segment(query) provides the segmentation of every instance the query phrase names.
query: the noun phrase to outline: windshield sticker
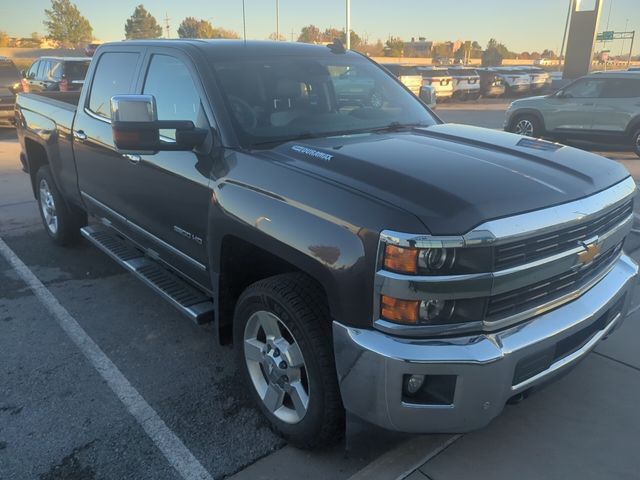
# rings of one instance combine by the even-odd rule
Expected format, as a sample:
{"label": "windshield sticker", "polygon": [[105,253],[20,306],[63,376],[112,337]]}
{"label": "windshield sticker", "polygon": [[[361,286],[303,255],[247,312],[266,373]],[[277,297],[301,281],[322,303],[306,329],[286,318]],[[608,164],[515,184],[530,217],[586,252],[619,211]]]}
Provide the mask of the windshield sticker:
{"label": "windshield sticker", "polygon": [[517,144],[517,146],[535,149],[540,150],[554,151],[559,149],[564,146],[560,144],[538,139],[528,138],[522,138]]}
{"label": "windshield sticker", "polygon": [[299,145],[295,145],[290,148],[297,152],[320,159],[326,161],[331,161],[334,156],[317,150]]}

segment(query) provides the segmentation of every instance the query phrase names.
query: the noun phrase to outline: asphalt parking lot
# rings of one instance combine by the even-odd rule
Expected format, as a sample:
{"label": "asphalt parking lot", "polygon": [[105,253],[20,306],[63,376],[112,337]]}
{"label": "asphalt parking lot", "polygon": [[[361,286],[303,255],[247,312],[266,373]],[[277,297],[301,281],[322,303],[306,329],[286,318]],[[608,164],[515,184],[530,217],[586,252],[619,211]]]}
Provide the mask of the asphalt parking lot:
{"label": "asphalt parking lot", "polygon": [[[638,479],[640,470],[640,414],[637,406],[640,395],[640,310],[629,317],[625,324],[565,378],[517,405],[511,405],[485,430],[464,435],[432,435],[413,437],[358,432],[329,452],[302,452],[287,446],[269,430],[265,422],[244,396],[229,347],[216,347],[212,328],[191,324],[100,252],[84,242],[72,249],[52,246],[43,230],[27,176],[19,170],[18,147],[13,131],[0,128],[0,366],[0,478],[53,480],[213,478],[254,479],[367,479],[400,478],[442,480],[457,479]],[[507,102],[479,102],[439,105],[437,113],[446,121],[500,128]],[[640,159],[627,152],[605,152],[607,156],[625,164],[640,182]],[[625,248],[640,261],[640,236],[633,234]]]}

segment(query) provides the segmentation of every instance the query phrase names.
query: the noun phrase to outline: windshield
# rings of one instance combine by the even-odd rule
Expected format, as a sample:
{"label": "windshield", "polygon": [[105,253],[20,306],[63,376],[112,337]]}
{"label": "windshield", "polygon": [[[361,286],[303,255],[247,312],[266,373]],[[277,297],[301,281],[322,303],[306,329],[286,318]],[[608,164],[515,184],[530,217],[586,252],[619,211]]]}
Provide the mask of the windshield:
{"label": "windshield", "polygon": [[436,121],[429,111],[387,73],[370,61],[355,55],[329,54],[315,57],[287,56],[219,62],[214,67],[228,108],[233,114],[234,125],[241,143],[246,148],[257,147],[296,139],[357,133],[404,126],[433,125]]}

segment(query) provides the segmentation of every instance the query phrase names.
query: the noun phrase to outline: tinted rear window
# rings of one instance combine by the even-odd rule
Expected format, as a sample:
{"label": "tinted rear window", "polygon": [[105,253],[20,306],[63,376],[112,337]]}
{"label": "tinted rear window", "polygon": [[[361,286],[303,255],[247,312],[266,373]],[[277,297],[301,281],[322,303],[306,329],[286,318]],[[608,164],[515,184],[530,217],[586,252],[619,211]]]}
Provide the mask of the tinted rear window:
{"label": "tinted rear window", "polygon": [[419,73],[424,77],[432,78],[435,77],[445,77],[449,76],[448,72],[445,70],[419,70]]}
{"label": "tinted rear window", "polygon": [[601,97],[606,98],[633,98],[640,97],[640,79],[624,79],[621,78],[617,79],[607,79],[602,94],[601,92]]}
{"label": "tinted rear window", "polygon": [[13,84],[20,81],[21,77],[17,69],[13,63],[9,61],[0,61],[0,86],[12,85]]}
{"label": "tinted rear window", "polygon": [[91,61],[81,62],[65,62],[64,69],[64,73],[67,78],[73,80],[82,80],[85,78],[90,62]]}
{"label": "tinted rear window", "polygon": [[139,53],[110,52],[102,55],[96,68],[90,94],[89,105],[89,109],[93,112],[105,118],[110,118],[110,101],[112,96],[129,93],[139,57]]}
{"label": "tinted rear window", "polygon": [[477,74],[476,70],[472,69],[449,69],[449,73],[452,75],[463,76],[476,76]]}

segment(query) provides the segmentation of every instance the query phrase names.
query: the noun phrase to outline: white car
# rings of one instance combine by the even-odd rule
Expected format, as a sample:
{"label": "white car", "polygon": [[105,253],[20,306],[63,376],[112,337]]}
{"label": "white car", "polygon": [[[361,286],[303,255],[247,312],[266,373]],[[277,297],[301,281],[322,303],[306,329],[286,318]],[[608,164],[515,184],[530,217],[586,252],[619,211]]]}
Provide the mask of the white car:
{"label": "white car", "polygon": [[438,101],[448,100],[452,98],[454,92],[453,79],[448,73],[447,68],[429,67],[417,67],[418,71],[421,73],[423,80],[423,84],[431,86],[435,90],[435,94]]}
{"label": "white car", "polygon": [[512,72],[516,72],[520,71],[529,74],[531,82],[530,85],[530,90],[533,92],[540,92],[546,89],[551,86],[551,78],[549,74],[544,70],[540,68],[532,66],[524,66],[520,67],[514,68],[513,67]]}
{"label": "white car", "polygon": [[453,96],[461,100],[465,100],[469,99],[476,100],[480,97],[481,93],[480,86],[480,77],[475,69],[463,67],[451,67],[447,69],[449,74],[453,79]]}
{"label": "white car", "polygon": [[524,93],[531,91],[531,78],[528,73],[520,70],[515,70],[509,67],[494,67],[492,70],[499,76],[506,86],[506,94],[509,95]]}

